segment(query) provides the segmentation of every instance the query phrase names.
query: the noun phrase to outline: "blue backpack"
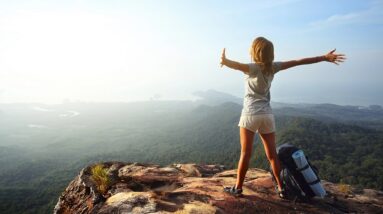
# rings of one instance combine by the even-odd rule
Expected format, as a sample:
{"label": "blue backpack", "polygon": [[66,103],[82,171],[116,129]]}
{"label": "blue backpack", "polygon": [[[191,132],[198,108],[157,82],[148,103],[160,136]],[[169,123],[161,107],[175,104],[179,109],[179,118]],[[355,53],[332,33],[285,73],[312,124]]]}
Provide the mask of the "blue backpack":
{"label": "blue backpack", "polygon": [[[306,202],[316,195],[310,186],[319,183],[320,181],[317,168],[311,164],[308,160],[307,155],[306,157],[308,164],[304,167],[299,169],[291,156],[300,149],[290,144],[283,144],[277,147],[277,152],[281,165],[280,179],[281,179],[283,187],[285,191],[284,194],[284,198],[289,200]],[[315,174],[317,179],[309,183],[305,179],[301,172],[310,167]],[[274,175],[273,177],[274,183],[275,181]]]}

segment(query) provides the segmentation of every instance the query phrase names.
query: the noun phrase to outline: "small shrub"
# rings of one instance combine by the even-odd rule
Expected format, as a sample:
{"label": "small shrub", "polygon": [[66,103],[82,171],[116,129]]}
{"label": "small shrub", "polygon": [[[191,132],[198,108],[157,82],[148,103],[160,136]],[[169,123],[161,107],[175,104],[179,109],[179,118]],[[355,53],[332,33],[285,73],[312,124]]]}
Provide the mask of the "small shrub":
{"label": "small shrub", "polygon": [[110,179],[108,175],[108,169],[106,168],[101,164],[96,164],[98,165],[93,166],[91,170],[92,174],[92,179],[95,183],[99,192],[103,194],[105,194],[110,184]]}

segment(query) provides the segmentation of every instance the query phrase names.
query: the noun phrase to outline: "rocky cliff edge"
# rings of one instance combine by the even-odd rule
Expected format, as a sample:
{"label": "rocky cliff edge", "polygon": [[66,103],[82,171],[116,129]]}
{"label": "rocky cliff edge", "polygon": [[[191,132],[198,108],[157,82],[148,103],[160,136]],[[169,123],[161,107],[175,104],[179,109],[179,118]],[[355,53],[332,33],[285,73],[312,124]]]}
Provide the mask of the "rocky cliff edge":
{"label": "rocky cliff edge", "polygon": [[258,169],[248,169],[244,185],[244,195],[240,197],[235,197],[223,192],[223,186],[234,186],[236,178],[236,170],[225,170],[223,165],[174,164],[164,167],[157,165],[149,164],[113,162],[97,163],[105,171],[107,180],[105,188],[101,188],[92,174],[95,165],[88,166],[82,170],[76,178],[72,181],[61,195],[54,209],[55,214],[74,214],[97,213],[101,214],[112,213],[172,213],[183,214],[187,213],[204,214],[216,213],[220,214],[265,213],[383,213],[383,192],[369,189],[358,189],[342,184],[335,184],[325,181],[321,181],[329,195],[322,199],[314,199],[307,203],[298,203],[281,199],[277,195],[269,172]]}

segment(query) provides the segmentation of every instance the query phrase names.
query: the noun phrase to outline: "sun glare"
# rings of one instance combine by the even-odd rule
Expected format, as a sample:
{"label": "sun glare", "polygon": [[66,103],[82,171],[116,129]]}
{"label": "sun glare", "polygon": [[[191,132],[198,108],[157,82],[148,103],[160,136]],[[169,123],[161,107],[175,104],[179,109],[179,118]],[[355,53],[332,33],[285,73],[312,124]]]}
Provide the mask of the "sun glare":
{"label": "sun glare", "polygon": [[[144,79],[150,67],[148,62],[147,51],[148,47],[142,42],[151,34],[143,29],[137,30],[139,24],[128,16],[118,20],[109,17],[81,12],[63,13],[44,13],[20,12],[19,13],[0,22],[1,30],[8,33],[0,35],[3,49],[1,70],[5,74],[1,81],[1,85],[10,89],[2,99],[11,102],[21,99],[28,101],[59,102],[66,98],[86,100],[108,100],[106,92],[111,84],[131,85],[140,84],[140,79]],[[26,96],[23,92],[27,91],[31,96]]]}

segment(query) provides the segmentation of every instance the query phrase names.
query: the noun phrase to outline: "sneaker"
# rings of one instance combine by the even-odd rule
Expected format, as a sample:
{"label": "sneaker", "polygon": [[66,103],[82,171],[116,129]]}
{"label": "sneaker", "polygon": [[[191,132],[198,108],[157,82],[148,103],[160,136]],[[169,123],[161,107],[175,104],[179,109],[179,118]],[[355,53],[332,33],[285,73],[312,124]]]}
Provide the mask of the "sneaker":
{"label": "sneaker", "polygon": [[283,189],[281,190],[280,191],[276,185],[275,190],[276,192],[281,199],[286,199],[286,191]]}
{"label": "sneaker", "polygon": [[242,189],[236,189],[235,186],[231,186],[233,187],[224,187],[224,192],[226,192],[234,196],[242,196]]}

